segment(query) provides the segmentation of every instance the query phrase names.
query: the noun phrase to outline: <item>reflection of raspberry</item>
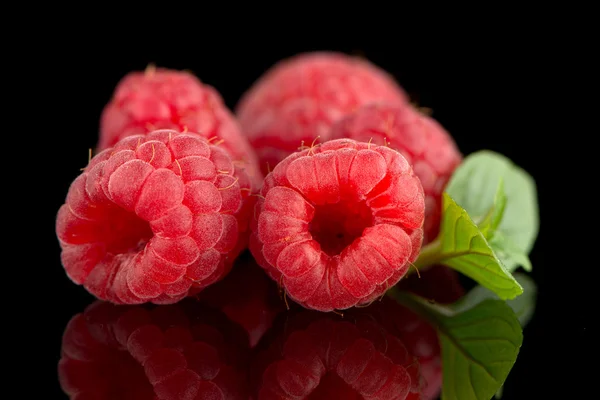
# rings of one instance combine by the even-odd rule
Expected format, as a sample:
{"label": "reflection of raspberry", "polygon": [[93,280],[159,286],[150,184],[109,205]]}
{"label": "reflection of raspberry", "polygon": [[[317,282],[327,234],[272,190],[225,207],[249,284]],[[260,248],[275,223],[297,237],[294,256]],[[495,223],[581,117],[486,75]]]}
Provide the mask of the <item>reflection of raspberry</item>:
{"label": "reflection of raspberry", "polygon": [[409,353],[418,358],[423,381],[422,395],[424,400],[436,399],[441,389],[442,378],[441,354],[437,332],[434,327],[416,314],[389,298],[385,298],[380,302],[376,302],[362,310],[354,310],[355,314],[362,314],[375,320],[385,328],[388,332],[401,340],[407,348]]}
{"label": "reflection of raspberry", "polygon": [[246,139],[240,132],[239,125],[225,105],[219,93],[212,87],[202,83],[191,73],[166,69],[147,68],[146,72],[132,72],[125,76],[116,87],[112,98],[103,111],[100,127],[99,151],[113,146],[121,139],[128,136],[147,133],[156,129],[189,130],[215,142],[223,140],[221,145],[231,154],[233,159],[246,167],[248,173],[258,185],[262,177],[257,168],[258,164],[256,156]]}
{"label": "reflection of raspberry", "polygon": [[374,143],[380,145],[388,145],[405,156],[421,181],[424,190],[426,207],[424,229],[424,244],[432,240],[438,235],[441,213],[441,195],[452,173],[461,161],[462,157],[453,139],[441,125],[431,118],[422,114],[412,107],[399,107],[384,105],[369,105],[360,109],[355,113],[343,119],[332,128],[332,138],[345,138]]}
{"label": "reflection of raspberry", "polygon": [[[425,400],[437,398],[441,389],[442,381],[442,371],[438,339],[434,328],[420,317],[389,299],[384,299],[383,304],[374,304],[370,309],[372,315],[377,315],[379,321],[386,326],[388,330],[402,338],[411,353],[419,358],[422,374],[426,382],[423,392]],[[437,265],[420,272],[420,276],[413,274],[400,282],[397,287],[400,290],[406,290],[432,301],[444,304],[450,304],[461,298],[464,294],[464,289],[460,283],[458,273],[454,270],[442,265]]]}
{"label": "reflection of raspberry", "polygon": [[367,303],[382,295],[388,287],[394,285],[407,271],[410,263],[417,257],[421,246],[424,203],[422,187],[406,160],[397,152],[382,146],[342,139],[328,142],[313,148],[292,154],[279,164],[265,180],[255,211],[250,248],[258,263],[276,280],[282,284],[291,298],[306,307],[324,311],[348,308],[355,305]]}
{"label": "reflection of raspberry", "polygon": [[278,63],[263,75],[243,97],[238,105],[237,112],[243,132],[247,135],[259,158],[261,168],[265,174],[269,165],[271,169],[280,161],[298,148],[303,140],[307,145],[320,135],[322,142],[329,139],[331,125],[337,120],[360,106],[373,102],[383,102],[400,106],[407,103],[407,98],[404,92],[387,73],[365,60],[340,53],[326,52],[316,52],[296,56]]}
{"label": "reflection of raspberry", "polygon": [[72,399],[122,400],[155,400],[244,399],[248,398],[245,371],[248,355],[245,334],[241,328],[231,323],[221,314],[213,310],[201,308],[198,304],[185,301],[176,305],[155,307],[135,306],[118,306],[98,301],[70,321],[64,333],[58,371],[60,383],[63,390]]}
{"label": "reflection of raspberry", "polygon": [[222,278],[229,270],[234,259],[247,242],[248,204],[250,182],[245,172],[234,166],[227,152],[195,134],[182,134],[168,130],[158,130],[143,136],[131,136],[95,156],[83,172],[71,185],[65,202],[57,214],[56,229],[62,249],[62,261],[68,275],[76,283],[85,285],[86,289],[99,298],[116,303],[136,304],[150,301],[156,303],[173,303],[186,296],[191,289],[198,290]]}
{"label": "reflection of raspberry", "polygon": [[412,292],[428,300],[444,304],[449,304],[454,302],[461,298],[465,292],[460,282],[458,272],[448,267],[441,265],[437,265],[420,272],[420,276],[416,274],[407,277],[400,282],[396,288]]}
{"label": "reflection of raspberry", "polygon": [[198,296],[201,301],[221,310],[233,321],[244,327],[248,331],[251,347],[254,347],[259,340],[269,328],[276,315],[284,309],[284,304],[279,295],[275,284],[255,262],[248,253],[244,253],[236,262],[231,273],[222,281],[209,287]]}
{"label": "reflection of raspberry", "polygon": [[335,315],[312,312],[300,312],[279,320],[258,347],[249,372],[251,390],[257,400],[276,399],[345,399],[386,400],[420,399],[421,382],[419,362],[407,350],[402,341],[385,330],[371,318],[339,318]]}

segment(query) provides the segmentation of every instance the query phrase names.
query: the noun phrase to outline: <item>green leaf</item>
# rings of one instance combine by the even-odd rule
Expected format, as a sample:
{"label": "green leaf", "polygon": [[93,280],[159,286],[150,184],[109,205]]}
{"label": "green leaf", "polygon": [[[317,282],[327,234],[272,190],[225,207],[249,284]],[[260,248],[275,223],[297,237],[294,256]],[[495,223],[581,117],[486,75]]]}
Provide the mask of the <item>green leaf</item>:
{"label": "green leaf", "polygon": [[466,310],[459,312],[447,307],[429,303],[424,299],[392,288],[388,293],[397,300],[422,316],[437,327],[441,344],[443,377],[442,400],[490,400],[504,383],[517,358],[523,339],[521,326],[513,310],[504,301],[488,299]]}
{"label": "green leaf", "polygon": [[506,196],[503,189],[503,180],[501,177],[494,199],[493,205],[483,219],[477,224],[482,233],[499,259],[509,272],[512,272],[520,266],[530,272],[532,268],[531,263],[526,253],[516,245],[510,238],[505,236],[503,232],[498,229],[503,217],[506,204]]}
{"label": "green leaf", "polygon": [[[533,315],[537,296],[537,288],[535,282],[528,276],[522,273],[517,273],[513,275],[523,288],[524,292],[521,296],[506,302],[513,310],[518,318],[520,323],[523,327],[527,324]],[[461,312],[469,309],[487,299],[498,299],[498,296],[484,287],[477,286],[472,289],[456,303],[452,307],[455,312]]]}
{"label": "green leaf", "polygon": [[480,284],[496,293],[502,299],[511,299],[521,294],[523,290],[510,272],[506,270],[492,249],[484,236],[464,209],[459,206],[448,194],[443,193],[443,210],[441,226],[441,233],[435,241],[424,247],[415,263],[416,269],[438,263],[449,266],[470,277]]}
{"label": "green leaf", "polygon": [[477,223],[478,226],[486,238],[491,237],[493,233],[497,230],[498,226],[502,220],[502,219],[506,205],[506,197],[504,190],[503,180],[501,179],[498,185],[494,199],[493,205],[489,210],[487,215],[481,222]]}
{"label": "green leaf", "polygon": [[502,218],[497,227],[500,232],[513,243],[524,254],[528,254],[531,249],[539,231],[539,216],[536,187],[534,180],[529,174],[514,164],[506,156],[490,151],[484,150],[472,154],[465,158],[463,162],[454,173],[446,189],[452,198],[471,215],[475,221],[485,220],[485,216],[494,205],[501,182],[506,196]]}
{"label": "green leaf", "polygon": [[501,232],[497,230],[488,241],[495,253],[509,272],[512,272],[520,266],[521,266],[527,271],[532,271],[532,266],[529,257]]}

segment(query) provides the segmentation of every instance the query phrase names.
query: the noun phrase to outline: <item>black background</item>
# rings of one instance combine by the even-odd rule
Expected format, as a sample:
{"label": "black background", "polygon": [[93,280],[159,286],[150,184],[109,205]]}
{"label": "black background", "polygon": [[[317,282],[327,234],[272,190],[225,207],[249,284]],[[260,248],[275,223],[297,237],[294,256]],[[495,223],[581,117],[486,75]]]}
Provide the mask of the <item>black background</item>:
{"label": "black background", "polygon": [[[62,331],[69,319],[93,300],[85,291],[68,280],[60,263],[60,250],[54,230],[54,219],[72,181],[87,163],[88,149],[95,146],[98,136],[98,123],[101,111],[119,80],[131,70],[143,70],[149,62],[161,67],[192,70],[202,81],[217,88],[230,108],[234,107],[241,94],[274,62],[299,52],[315,50],[336,50],[363,56],[391,73],[419,105],[433,109],[433,115],[454,137],[464,155],[486,148],[502,153],[529,172],[537,181],[542,228],[531,256],[534,267],[532,276],[540,288],[536,314],[526,329],[521,353],[506,383],[504,399],[542,399],[559,389],[567,389],[573,394],[582,388],[582,383],[568,377],[565,371],[588,368],[579,361],[588,358],[587,342],[591,327],[581,311],[557,308],[556,289],[564,277],[554,259],[557,249],[549,249],[549,237],[554,235],[552,214],[546,199],[550,194],[546,183],[550,165],[541,154],[539,144],[547,138],[539,123],[540,115],[533,112],[531,105],[540,96],[533,82],[538,71],[535,52],[526,41],[501,39],[430,41],[417,35],[409,40],[385,43],[360,34],[354,39],[344,35],[297,40],[282,37],[283,43],[269,36],[239,35],[236,40],[205,44],[186,38],[159,40],[160,34],[148,38],[141,34],[123,38],[118,35],[81,45],[74,31],[54,43],[55,56],[50,85],[45,94],[50,100],[46,124],[52,127],[51,160],[40,174],[49,189],[44,193],[43,214],[37,235],[43,246],[35,255],[40,257],[39,276],[49,304],[44,321],[38,368],[48,398],[62,398],[56,377]],[[198,38],[211,33],[198,30]],[[576,295],[576,289],[566,295]],[[562,334],[560,342],[554,338]]]}

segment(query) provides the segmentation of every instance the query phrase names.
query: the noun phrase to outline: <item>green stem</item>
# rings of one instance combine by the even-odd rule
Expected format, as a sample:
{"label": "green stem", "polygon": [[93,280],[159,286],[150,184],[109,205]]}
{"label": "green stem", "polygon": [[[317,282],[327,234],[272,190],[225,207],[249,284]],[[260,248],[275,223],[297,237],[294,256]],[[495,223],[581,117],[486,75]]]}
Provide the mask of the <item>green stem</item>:
{"label": "green stem", "polygon": [[420,271],[426,270],[428,268],[434,265],[439,263],[441,259],[440,255],[442,250],[442,245],[441,240],[439,237],[422,248],[417,259],[414,263],[415,268]]}

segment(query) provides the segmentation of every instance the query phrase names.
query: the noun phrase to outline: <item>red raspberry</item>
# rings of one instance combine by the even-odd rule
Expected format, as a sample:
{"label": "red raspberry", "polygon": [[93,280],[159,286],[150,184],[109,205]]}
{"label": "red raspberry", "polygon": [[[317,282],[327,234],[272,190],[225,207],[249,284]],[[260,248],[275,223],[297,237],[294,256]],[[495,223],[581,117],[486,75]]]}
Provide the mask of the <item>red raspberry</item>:
{"label": "red raspberry", "polygon": [[378,323],[371,318],[339,318],[335,315],[310,312],[290,313],[276,323],[275,327],[260,344],[251,364],[249,375],[251,391],[257,400],[276,399],[280,400],[297,399],[325,400],[332,399],[382,400],[390,399],[399,400],[419,400],[422,382],[418,360],[409,353],[403,342],[388,332]]}
{"label": "red raspberry", "polygon": [[56,230],[62,249],[62,261],[68,275],[75,283],[84,285],[88,291],[99,298],[116,303],[136,304],[145,302],[172,303],[186,296],[190,290],[197,291],[222,278],[230,269],[235,258],[246,245],[248,226],[251,209],[247,199],[250,193],[250,181],[245,172],[233,164],[229,155],[224,149],[210,144],[199,135],[179,133],[171,130],[159,130],[148,134],[128,137],[94,157],[84,171],[71,185],[64,204],[57,213]]}
{"label": "red raspberry", "polygon": [[374,143],[380,145],[386,145],[398,151],[408,160],[422,184],[424,190],[426,206],[424,228],[424,244],[436,238],[439,231],[441,212],[441,199],[442,193],[449,179],[456,167],[460,164],[462,157],[453,139],[447,131],[433,119],[421,113],[412,107],[400,107],[379,104],[362,107],[355,113],[345,118],[333,127],[331,138],[345,138]]}
{"label": "red raspberry", "polygon": [[115,306],[109,303],[96,302],[70,320],[64,333],[58,370],[59,379],[62,389],[72,399],[123,400],[151,400],[158,399],[171,400],[232,399],[248,400],[246,369],[248,358],[247,340],[242,329],[214,310],[202,308],[197,304],[184,302],[175,305],[154,307],[138,306]]}
{"label": "red raspberry", "polygon": [[373,301],[402,278],[420,251],[424,213],[424,199],[421,185],[405,158],[397,152],[386,147],[343,139],[326,142],[316,147],[292,154],[279,164],[266,178],[255,209],[250,248],[257,261],[274,279],[282,284],[290,297],[306,307],[324,311],[347,308]]}
{"label": "red raspberry", "polygon": [[111,100],[105,107],[102,114],[100,126],[99,150],[114,146],[121,139],[128,136],[147,133],[156,129],[171,129],[195,132],[214,142],[223,141],[222,146],[231,154],[233,159],[243,165],[258,188],[263,176],[259,171],[256,155],[245,137],[241,134],[239,124],[224,104],[222,98],[214,88],[201,82],[191,73],[176,70],[148,68],[145,72],[131,72],[118,83]]}
{"label": "red raspberry", "polygon": [[197,296],[201,302],[208,304],[224,312],[230,320],[244,327],[248,331],[250,342],[250,347],[254,347],[269,328],[277,314],[285,309],[285,305],[279,295],[275,284],[248,254],[248,257],[239,256],[230,274],[222,281],[209,287]]}
{"label": "red raspberry", "polygon": [[407,103],[407,96],[389,74],[366,60],[334,52],[315,52],[301,54],[280,62],[267,71],[242,97],[236,111],[243,131],[248,137],[259,158],[260,166],[265,174],[289,154],[297,150],[303,140],[305,144],[311,143],[319,135],[322,142],[330,139],[330,128],[333,123],[358,107],[373,102],[385,102],[400,106]]}

